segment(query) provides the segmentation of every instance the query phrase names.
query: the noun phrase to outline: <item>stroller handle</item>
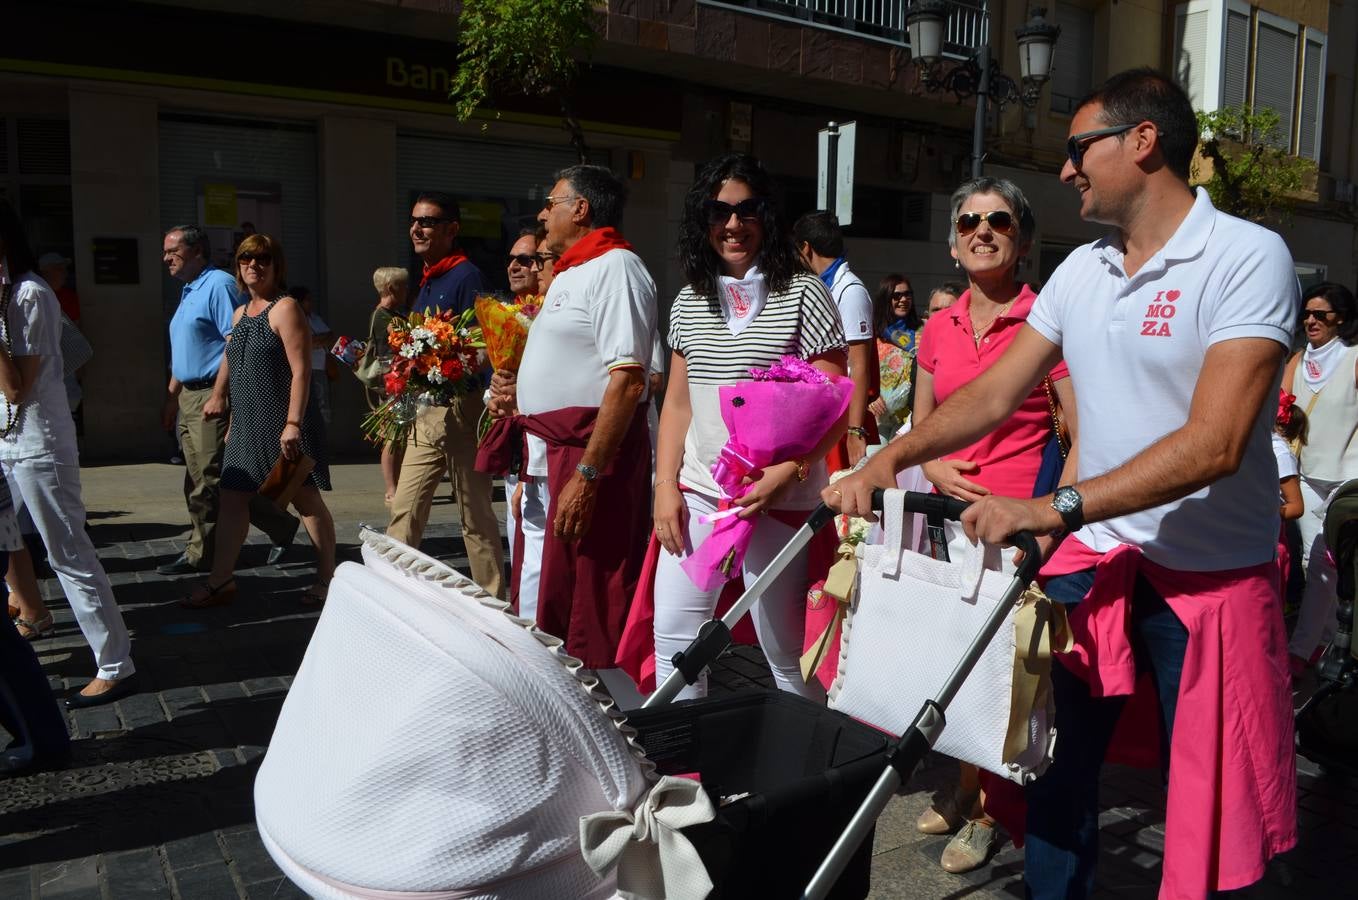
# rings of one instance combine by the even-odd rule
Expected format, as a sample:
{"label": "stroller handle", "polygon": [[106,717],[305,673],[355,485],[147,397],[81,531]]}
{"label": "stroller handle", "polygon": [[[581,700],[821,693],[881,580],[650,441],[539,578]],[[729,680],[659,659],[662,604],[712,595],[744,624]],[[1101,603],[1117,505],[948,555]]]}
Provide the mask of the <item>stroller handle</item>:
{"label": "stroller handle", "polygon": [[[905,512],[922,514],[931,520],[942,519],[958,521],[971,503],[943,495],[906,491],[904,505]],[[1008,542],[1024,552],[1023,562],[1017,566],[1017,576],[1026,585],[1031,584],[1042,564],[1042,556],[1035,537],[1030,531],[1020,531],[1006,538]],[[879,512],[883,511],[885,489],[873,489],[871,500],[872,510]]]}

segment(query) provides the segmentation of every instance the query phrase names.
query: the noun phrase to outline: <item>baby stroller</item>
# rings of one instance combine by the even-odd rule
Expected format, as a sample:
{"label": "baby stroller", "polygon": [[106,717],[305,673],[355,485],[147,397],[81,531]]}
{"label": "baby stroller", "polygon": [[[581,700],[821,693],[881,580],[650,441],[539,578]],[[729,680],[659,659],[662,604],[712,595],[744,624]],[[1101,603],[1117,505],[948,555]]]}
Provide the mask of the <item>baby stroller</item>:
{"label": "baby stroller", "polygon": [[[603,900],[617,896],[674,900],[796,895],[783,885],[788,854],[823,853],[877,776],[889,746],[885,736],[836,712],[772,692],[699,701],[628,715],[626,721],[598,682],[552,638],[451,568],[383,535],[363,530],[362,565],[346,562],[336,571],[328,601],[285,703],[254,786],[257,824],[265,847],[289,879],[314,897],[375,900],[457,897],[467,900]],[[871,847],[863,847],[832,896],[866,897]]]}
{"label": "baby stroller", "polygon": [[[642,709],[622,715],[596,680],[547,636],[450,568],[384,535],[363,530],[363,566],[346,562],[336,572],[328,601],[283,709],[254,786],[257,823],[265,846],[287,876],[311,895],[326,898],[607,898],[615,896],[676,900],[758,897],[862,898],[868,894],[873,828],[877,815],[929,750],[943,728],[945,708],[1004,619],[1003,606],[899,742],[836,711],[784,693],[766,692],[669,704],[680,685],[669,679]],[[729,642],[729,628],[832,514],[822,506],[722,622],[714,619],[676,663],[676,678],[691,682]],[[1012,601],[1031,581],[1039,555],[1030,535],[1017,539],[1032,562],[1013,582]],[[917,508],[956,517],[965,505],[941,498],[910,495]]]}
{"label": "baby stroller", "polygon": [[1339,601],[1336,636],[1320,661],[1317,672],[1322,685],[1296,714],[1297,746],[1302,755],[1328,768],[1358,776],[1358,659],[1354,656],[1353,635],[1355,590],[1358,586],[1358,480],[1351,480],[1340,486],[1329,501],[1324,523],[1324,540],[1337,566],[1337,592]]}

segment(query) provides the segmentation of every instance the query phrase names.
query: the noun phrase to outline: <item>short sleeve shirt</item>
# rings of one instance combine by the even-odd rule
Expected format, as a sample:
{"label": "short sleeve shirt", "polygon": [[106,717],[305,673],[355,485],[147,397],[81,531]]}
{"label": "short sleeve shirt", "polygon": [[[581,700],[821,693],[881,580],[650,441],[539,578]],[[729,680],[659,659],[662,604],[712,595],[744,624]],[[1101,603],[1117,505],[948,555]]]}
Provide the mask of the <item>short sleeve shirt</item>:
{"label": "short sleeve shirt", "polygon": [[[669,345],[685,358],[692,416],[685,442],[684,456],[679,478],[680,484],[715,498],[721,494],[709,470],[730,435],[720,415],[719,387],[751,380],[750,368],[767,368],[787,355],[808,359],[846,348],[839,314],[824,285],[814,276],[799,273],[782,292],[771,292],[759,314],[737,335],[730,334],[718,304],[686,287],[679,293],[671,311]],[[813,466],[805,482],[791,486],[780,500],[780,506],[790,509],[810,509],[819,502],[819,492],[828,481],[823,461]]]}
{"label": "short sleeve shirt", "polygon": [[180,302],[170,322],[171,372],[180,383],[209,381],[215,377],[225,351],[226,339],[231,333],[234,312],[241,302],[236,282],[231,275],[219,269],[208,267],[196,279],[182,287]]}
{"label": "short sleeve shirt", "polygon": [[458,315],[474,306],[475,297],[484,290],[484,278],[479,269],[468,260],[457,265],[448,271],[423,283],[419,288],[411,306],[413,310],[422,313],[427,309],[438,311],[449,310]]}
{"label": "short sleeve shirt", "polygon": [[[1116,468],[1185,424],[1207,350],[1217,343],[1238,338],[1264,338],[1289,347],[1299,305],[1299,289],[1289,252],[1277,233],[1217,211],[1201,188],[1193,206],[1170,240],[1132,276],[1125,274],[1121,244],[1112,237],[1076,249],[1054,272],[1034,306],[1027,323],[1059,347],[1071,373],[1078,406],[1080,478],[1089,479]],[[1239,471],[1179,500],[1140,512],[1087,525],[1077,537],[1093,550],[1106,553],[1122,542],[1137,547],[1156,564],[1184,571],[1220,571],[1268,562],[1276,553],[1278,472],[1271,444],[1276,407],[1269,401],[1257,414]]]}
{"label": "short sleeve shirt", "polygon": [[845,339],[849,342],[873,340],[872,326],[873,320],[873,305],[872,298],[865,285],[849,268],[848,264],[842,264],[835,274],[830,292],[838,310]]}
{"label": "short sleeve shirt", "polygon": [[[13,427],[0,440],[0,458],[9,461],[39,457],[52,457],[57,463],[77,463],[76,434],[69,404],[63,383],[63,361],[60,344],[61,310],[55,294],[41,277],[28,273],[19,277],[13,285],[5,322],[8,349],[13,357],[38,357],[40,361],[36,380],[17,409]],[[0,283],[10,283],[8,264],[0,262]],[[0,417],[10,408],[7,402],[0,398]]]}
{"label": "short sleeve shirt", "polygon": [[[974,339],[970,314],[971,291],[964,292],[955,304],[933,316],[918,337],[917,358],[920,368],[931,374],[935,404],[941,403],[992,365],[1012,344],[1032,309],[1037,295],[1025,284],[1006,314],[997,318],[978,343]],[[944,457],[974,462],[979,468],[966,476],[1000,496],[1032,497],[1044,450],[1052,435],[1051,405],[1045,384],[1039,384],[1005,422],[974,444]],[[1049,374],[1052,383],[1070,377],[1065,362],[1058,363]]]}
{"label": "short sleeve shirt", "polygon": [[[634,367],[649,371],[657,338],[656,287],[639,256],[627,249],[614,249],[565,271],[553,279],[541,310],[531,326],[517,380],[517,401],[521,413],[537,414],[575,406],[597,407],[601,404],[613,369]],[[545,447],[529,435],[528,475],[546,475]]]}

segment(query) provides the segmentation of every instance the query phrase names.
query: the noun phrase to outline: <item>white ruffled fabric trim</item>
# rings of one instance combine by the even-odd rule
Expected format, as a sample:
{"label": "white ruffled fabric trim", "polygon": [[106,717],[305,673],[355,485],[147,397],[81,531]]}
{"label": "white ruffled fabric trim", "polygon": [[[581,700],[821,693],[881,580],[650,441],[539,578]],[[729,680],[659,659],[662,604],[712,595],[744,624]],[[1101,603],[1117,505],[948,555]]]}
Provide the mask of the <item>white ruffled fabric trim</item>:
{"label": "white ruffled fabric trim", "polygon": [[591,675],[580,660],[564,651],[564,641],[539,629],[534,621],[513,615],[508,602],[497,599],[473,581],[445,564],[405,545],[366,525],[360,525],[359,536],[364,545],[384,560],[440,587],[456,591],[486,607],[500,612],[510,621],[528,631],[561,663],[596,704],[625,740],[631,754],[640,766],[647,781],[653,783],[657,781],[656,767],[636,740],[636,731],[626,723],[625,716],[600,680]]}

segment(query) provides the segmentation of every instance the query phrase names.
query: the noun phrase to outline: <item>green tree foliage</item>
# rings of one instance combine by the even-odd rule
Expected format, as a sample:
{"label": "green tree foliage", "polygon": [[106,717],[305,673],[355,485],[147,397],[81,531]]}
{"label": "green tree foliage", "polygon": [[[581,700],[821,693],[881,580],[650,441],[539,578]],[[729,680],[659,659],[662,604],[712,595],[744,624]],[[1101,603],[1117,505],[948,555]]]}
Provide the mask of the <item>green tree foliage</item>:
{"label": "green tree foliage", "polygon": [[464,0],[459,22],[458,66],[450,92],[459,119],[466,121],[477,109],[498,97],[511,94],[556,99],[561,106],[564,123],[583,161],[586,153],[583,132],[571,109],[570,93],[581,65],[587,62],[597,39],[595,24],[598,15],[593,0]]}
{"label": "green tree foliage", "polygon": [[[1211,162],[1212,174],[1203,184],[1213,203],[1219,209],[1256,222],[1289,217],[1314,172],[1314,162],[1289,154],[1284,148],[1288,143],[1275,110],[1236,106],[1197,114],[1201,136],[1200,153]],[[1194,161],[1194,181],[1199,179],[1199,163]]]}

